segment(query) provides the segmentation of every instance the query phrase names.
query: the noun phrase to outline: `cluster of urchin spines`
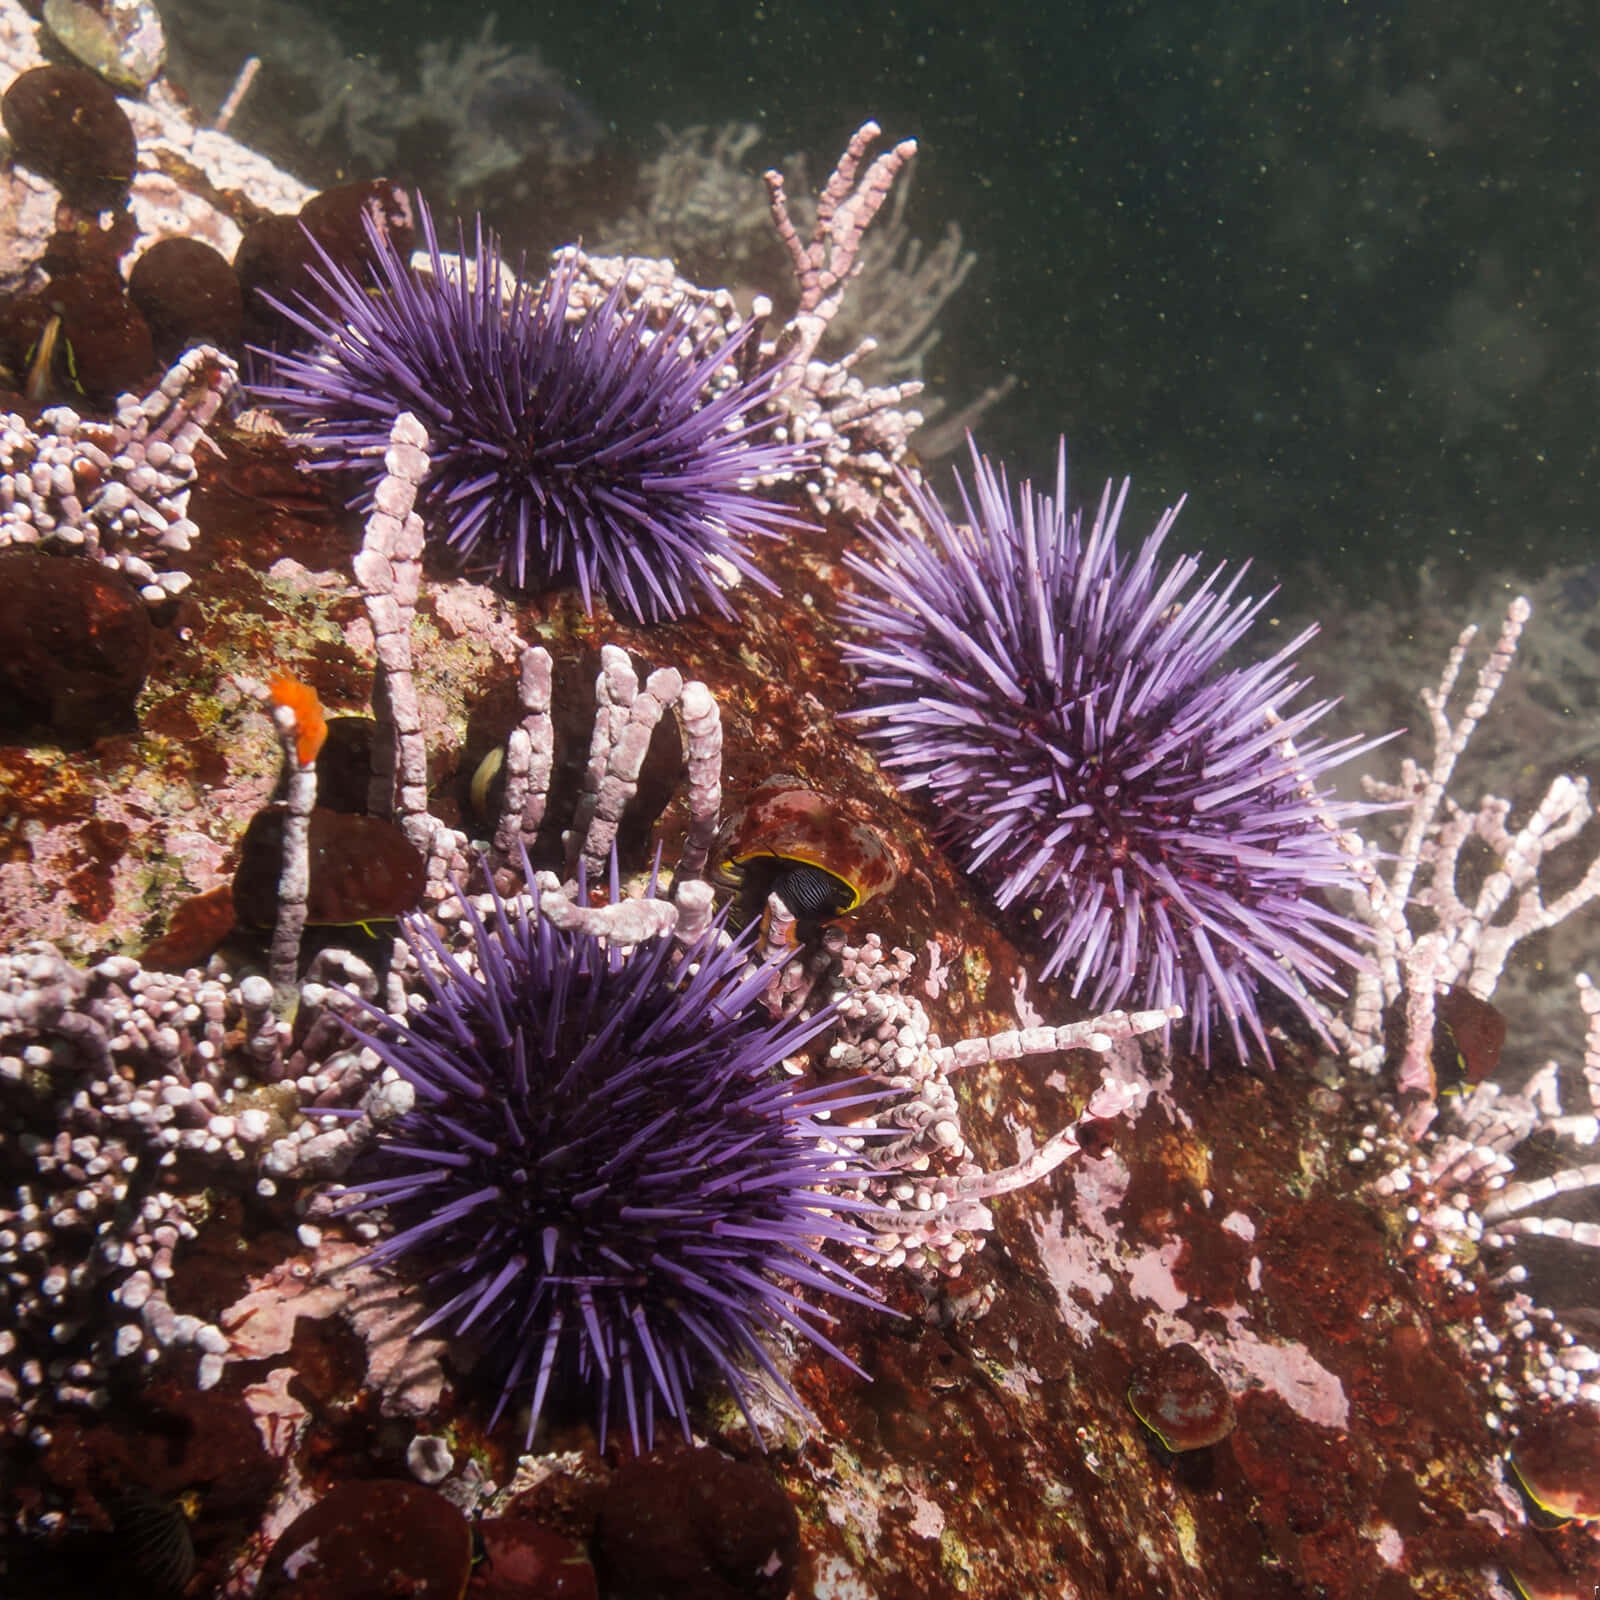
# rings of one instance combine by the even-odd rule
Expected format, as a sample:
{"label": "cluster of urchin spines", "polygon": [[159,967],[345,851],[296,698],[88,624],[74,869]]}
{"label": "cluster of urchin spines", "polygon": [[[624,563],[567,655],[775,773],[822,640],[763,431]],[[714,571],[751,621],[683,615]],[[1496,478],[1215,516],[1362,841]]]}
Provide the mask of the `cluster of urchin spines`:
{"label": "cluster of urchin spines", "polygon": [[391,1229],[366,1258],[374,1264],[408,1258],[420,1265],[434,1309],[425,1324],[477,1343],[484,1368],[501,1386],[493,1415],[526,1398],[530,1441],[554,1380],[573,1377],[594,1393],[599,1430],[622,1423],[638,1449],[662,1414],[689,1432],[688,1399],[703,1366],[720,1372],[748,1417],[754,1387],[765,1386],[804,1414],[765,1343],[789,1330],[851,1365],[821,1329],[832,1317],[788,1287],[875,1305],[870,1289],[820,1248],[825,1241],[860,1249],[868,1237],[849,1217],[863,1204],[830,1192],[852,1165],[813,1114],[819,1095],[836,1107],[837,1091],[800,1089],[779,1067],[829,1025],[830,1015],[772,1020],[757,1003],[771,979],[714,923],[686,947],[666,930],[629,945],[556,923],[537,894],[508,903],[495,895],[489,921],[463,900],[471,958],[458,957],[420,920],[405,929],[429,996],[402,1021],[375,1014],[366,1044],[415,1090],[415,1104],[364,1157],[348,1179],[348,1210],[382,1206]]}
{"label": "cluster of urchin spines", "polygon": [[375,484],[391,426],[408,409],[419,416],[431,436],[430,522],[468,569],[527,589],[575,581],[588,611],[602,593],[612,607],[645,621],[676,617],[705,606],[731,616],[725,587],[737,579],[772,588],[745,548],[748,540],[801,527],[799,515],[755,486],[792,473],[808,453],[781,438],[769,401],[787,376],[781,367],[745,371],[757,325],[697,331],[697,306],[681,302],[661,321],[649,304],[626,305],[622,279],[601,305],[573,318],[569,302],[579,257],[564,255],[537,289],[519,280],[510,291],[498,244],[477,222],[470,262],[463,230],[457,258],[444,257],[427,206],[418,207],[429,272],[416,274],[383,231],[366,219],[374,266],[371,284],[325,255],[312,273],[328,304],[277,305],[315,344],[309,352],[267,353],[273,378],[255,393],[287,416],[316,449],[315,465],[356,470]]}
{"label": "cluster of urchin spines", "polygon": [[867,530],[871,553],[845,557],[870,590],[847,601],[846,614],[865,636],[845,647],[866,688],[890,699],[857,712],[902,788],[927,792],[963,866],[989,884],[999,905],[1031,912],[1047,951],[1042,976],[1067,972],[1092,1005],[1180,1005],[1190,1016],[1191,1045],[1208,1055],[1212,1018],[1221,1015],[1241,1056],[1248,1037],[1270,1054],[1257,1000],[1263,986],[1281,992],[1321,1031],[1310,990],[1338,992],[1341,966],[1357,962],[1365,931],[1307,893],[1350,881],[1336,826],[1351,811],[1316,794],[1318,775],[1365,746],[1301,740],[1332,702],[1279,712],[1301,689],[1292,659],[1311,629],[1259,663],[1228,668],[1223,662],[1271,598],[1238,598],[1243,568],[1224,583],[1221,565],[1205,576],[1193,556],[1159,564],[1176,506],[1131,555],[1116,545],[1127,483],[1113,502],[1109,485],[1087,530],[1081,513],[1067,514],[1064,443],[1053,496],[1011,487],[972,446],[976,505],[958,476],[965,524],[954,523],[930,491],[907,477],[902,486],[918,528],[882,521]]}

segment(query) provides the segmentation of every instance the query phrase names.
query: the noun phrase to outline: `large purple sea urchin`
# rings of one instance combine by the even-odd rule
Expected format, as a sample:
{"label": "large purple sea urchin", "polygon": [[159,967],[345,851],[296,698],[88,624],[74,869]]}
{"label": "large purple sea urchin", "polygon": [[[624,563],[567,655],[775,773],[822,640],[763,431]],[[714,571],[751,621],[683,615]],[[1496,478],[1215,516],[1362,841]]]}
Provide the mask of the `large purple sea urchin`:
{"label": "large purple sea urchin", "polygon": [[720,345],[691,334],[692,307],[683,306],[655,327],[647,307],[625,307],[621,283],[598,309],[575,321],[567,314],[576,258],[565,256],[537,291],[522,283],[507,294],[498,244],[476,223],[473,257],[444,261],[427,206],[418,209],[430,270],[416,274],[369,218],[374,280],[366,283],[323,253],[314,275],[329,305],[276,306],[317,343],[307,352],[268,354],[273,380],[254,391],[314,442],[317,466],[356,469],[375,485],[394,418],[409,409],[424,421],[433,447],[427,494],[431,523],[471,569],[529,588],[576,581],[588,610],[598,589],[618,609],[647,621],[679,616],[703,603],[731,615],[723,589],[727,568],[770,590],[742,541],[802,525],[793,511],[754,492],[754,479],[792,469],[803,452],[776,439],[761,407],[783,375],[778,367],[748,378],[737,375],[755,324]]}
{"label": "large purple sea urchin", "polygon": [[1128,484],[1112,503],[1109,483],[1086,536],[1080,513],[1067,514],[1064,442],[1053,499],[1024,485],[1019,498],[973,446],[976,508],[960,483],[966,526],[955,526],[931,493],[907,481],[908,498],[930,534],[926,540],[888,524],[870,530],[873,558],[846,558],[880,594],[851,601],[848,615],[871,639],[846,648],[867,686],[894,698],[861,711],[903,788],[927,790],[965,867],[992,888],[998,904],[1029,910],[1048,949],[1044,976],[1067,971],[1092,1005],[1182,1006],[1190,1016],[1191,1046],[1208,1056],[1212,1018],[1221,1013],[1242,1056],[1245,1032],[1268,1049],[1256,1001],[1262,984],[1282,992],[1321,1030],[1307,989],[1337,990],[1338,964],[1356,961],[1364,929],[1321,905],[1307,890],[1349,886],[1349,868],[1331,826],[1360,808],[1310,797],[1316,777],[1367,745],[1300,740],[1332,703],[1324,700],[1278,715],[1305,683],[1292,681],[1294,654],[1316,630],[1310,629],[1258,664],[1226,668],[1220,663],[1270,599],[1235,598],[1243,568],[1224,583],[1221,565],[1195,585],[1201,566],[1192,556],[1157,565],[1176,507],[1130,557],[1115,542]]}
{"label": "large purple sea urchin", "polygon": [[720,1370],[745,1408],[757,1373],[803,1412],[762,1341],[785,1325],[837,1356],[816,1322],[832,1320],[800,1299],[806,1289],[869,1303],[866,1287],[818,1248],[823,1239],[861,1247],[868,1236],[847,1219],[863,1203],[823,1191],[851,1174],[811,1112],[817,1096],[775,1068],[831,1022],[831,1015],[774,1022],[756,1002],[771,973],[749,969],[740,945],[718,945],[718,926],[685,951],[668,935],[624,949],[590,935],[558,931],[543,913],[501,906],[489,925],[472,916],[475,945],[470,965],[448,953],[425,922],[406,929],[432,997],[402,1022],[376,1024],[365,1039],[415,1090],[415,1102],[349,1179],[350,1209],[381,1205],[394,1229],[365,1259],[418,1262],[432,1307],[427,1324],[476,1341],[481,1371],[500,1386],[495,1419],[515,1395],[530,1398],[529,1442],[552,1384],[575,1380],[595,1392],[600,1431],[624,1418],[636,1449],[653,1438],[658,1405],[688,1432],[688,1398],[698,1367]]}

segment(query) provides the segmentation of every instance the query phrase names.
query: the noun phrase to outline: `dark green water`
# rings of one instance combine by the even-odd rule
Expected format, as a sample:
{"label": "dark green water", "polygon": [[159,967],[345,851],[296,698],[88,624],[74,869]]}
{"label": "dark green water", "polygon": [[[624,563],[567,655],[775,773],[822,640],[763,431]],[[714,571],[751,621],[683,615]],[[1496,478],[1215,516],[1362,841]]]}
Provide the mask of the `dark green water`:
{"label": "dark green water", "polygon": [[[1188,541],[1231,556],[1253,555],[1307,592],[1330,576],[1355,586],[1407,577],[1428,554],[1478,570],[1593,559],[1588,503],[1596,469],[1596,77],[1600,26],[1586,5],[1331,4],[1065,5],[780,6],[697,0],[667,6],[599,0],[584,6],[500,9],[498,37],[532,44],[621,135],[651,146],[656,126],[756,119],[768,135],[755,160],[807,149],[819,175],[863,116],[921,141],[916,220],[931,241],[953,217],[983,260],[946,316],[932,377],[964,395],[1010,371],[1020,385],[980,440],[1020,472],[1048,470],[1055,434],[1067,432],[1083,494],[1110,472],[1134,475],[1136,527],[1186,488]],[[403,66],[420,40],[478,32],[485,10],[435,3],[373,5],[337,0],[331,11],[351,43]]]}

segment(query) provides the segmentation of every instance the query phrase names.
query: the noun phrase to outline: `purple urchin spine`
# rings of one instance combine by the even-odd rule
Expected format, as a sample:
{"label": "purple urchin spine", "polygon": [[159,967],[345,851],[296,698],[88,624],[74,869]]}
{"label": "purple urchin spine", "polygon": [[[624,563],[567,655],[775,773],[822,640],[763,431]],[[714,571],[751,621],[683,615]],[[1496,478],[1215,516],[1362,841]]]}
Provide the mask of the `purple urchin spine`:
{"label": "purple urchin spine", "polygon": [[1158,557],[1182,503],[1168,511],[1132,556],[1119,552],[1116,536],[1129,485],[1106,490],[1086,534],[1081,512],[1067,513],[1065,443],[1060,446],[1054,497],[1023,488],[1020,497],[972,445],[976,505],[957,473],[965,524],[955,525],[931,492],[908,478],[902,485],[927,537],[884,521],[867,532],[872,556],[847,555],[847,564],[877,592],[847,600],[846,615],[867,637],[845,651],[878,703],[857,711],[903,790],[925,790],[963,866],[990,888],[998,905],[1029,912],[1046,949],[1045,978],[1066,972],[1091,1005],[1181,1006],[1189,1015],[1191,1047],[1209,1058],[1211,1019],[1221,1015],[1242,1057],[1246,1034],[1271,1056],[1256,1000],[1262,986],[1279,991],[1323,1032],[1310,989],[1339,993],[1339,967],[1360,962],[1365,928],[1318,903],[1307,891],[1351,887],[1349,860],[1337,834],[1347,819],[1370,808],[1333,801],[1313,790],[1318,775],[1380,741],[1301,742],[1333,701],[1278,713],[1309,681],[1294,681],[1294,655],[1317,631],[1311,627],[1262,662],[1228,669],[1221,662],[1272,598],[1237,598],[1245,567],[1228,578],[1185,555],[1162,568]]}
{"label": "purple urchin spine", "polygon": [[389,432],[399,412],[414,411],[430,434],[429,519],[469,571],[532,589],[575,581],[588,612],[600,591],[616,609],[642,621],[678,617],[703,605],[732,616],[725,589],[729,571],[770,592],[775,586],[752,562],[744,542],[807,526],[798,512],[755,491],[756,480],[783,477],[805,463],[808,452],[779,438],[767,403],[785,375],[781,364],[743,376],[758,326],[749,322],[722,345],[693,332],[694,306],[682,303],[654,327],[648,305],[625,306],[623,282],[581,320],[568,316],[578,257],[566,255],[536,290],[521,280],[508,294],[498,244],[477,220],[470,263],[463,231],[456,261],[445,261],[427,205],[417,207],[429,269],[418,275],[369,216],[365,221],[374,261],[370,283],[334,261],[312,240],[321,264],[311,271],[328,304],[270,302],[315,342],[308,352],[260,352],[272,374],[253,394],[282,412],[316,449],[313,465],[361,473],[369,496],[379,477]]}
{"label": "purple urchin spine", "polygon": [[514,1397],[528,1397],[530,1441],[553,1384],[573,1381],[593,1391],[602,1446],[608,1426],[624,1419],[635,1449],[652,1442],[658,1408],[689,1434],[688,1399],[702,1367],[721,1373],[759,1438],[749,1407],[753,1376],[805,1414],[764,1340],[788,1328],[859,1372],[819,1328],[833,1318],[801,1297],[805,1291],[876,1305],[866,1285],[822,1251],[822,1242],[863,1249],[870,1236],[848,1218],[866,1202],[833,1192],[857,1173],[813,1108],[856,1103],[833,1089],[799,1089],[780,1064],[833,1022],[828,1010],[803,1021],[773,1020],[757,1002],[771,979],[715,926],[685,951],[668,935],[627,948],[554,927],[542,913],[499,903],[490,925],[468,907],[475,960],[464,963],[419,919],[405,927],[431,997],[403,1022],[379,1014],[361,1039],[415,1089],[415,1102],[350,1176],[343,1211],[382,1208],[391,1230],[364,1259],[411,1265],[433,1305],[424,1325],[477,1343],[480,1369],[499,1389],[491,1427]]}

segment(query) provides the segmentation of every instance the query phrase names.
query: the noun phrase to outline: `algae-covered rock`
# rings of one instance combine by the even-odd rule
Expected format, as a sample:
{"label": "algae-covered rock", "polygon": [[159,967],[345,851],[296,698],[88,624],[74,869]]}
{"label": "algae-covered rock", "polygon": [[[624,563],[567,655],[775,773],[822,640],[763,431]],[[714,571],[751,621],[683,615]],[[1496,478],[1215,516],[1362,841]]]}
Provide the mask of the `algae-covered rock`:
{"label": "algae-covered rock", "polygon": [[160,72],[165,60],[166,40],[158,12],[150,0],[44,0],[43,19],[53,35],[71,54],[119,88],[141,94]]}

